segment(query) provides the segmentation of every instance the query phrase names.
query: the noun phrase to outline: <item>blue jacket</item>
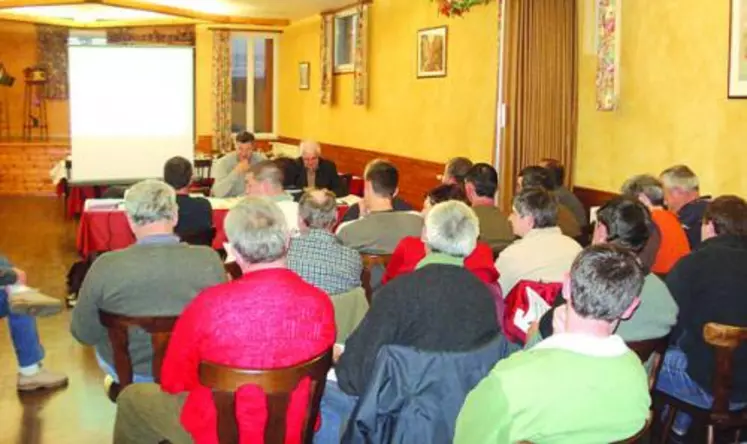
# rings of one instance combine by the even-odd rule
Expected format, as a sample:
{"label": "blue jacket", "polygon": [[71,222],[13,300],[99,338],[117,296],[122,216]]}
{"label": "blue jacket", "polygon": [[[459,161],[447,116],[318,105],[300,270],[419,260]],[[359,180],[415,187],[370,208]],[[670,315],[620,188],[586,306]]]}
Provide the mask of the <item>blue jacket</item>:
{"label": "blue jacket", "polygon": [[709,195],[695,200],[687,204],[680,209],[677,215],[686,233],[689,243],[691,249],[695,249],[701,242],[701,228],[703,215],[710,200]]}
{"label": "blue jacket", "polygon": [[476,350],[468,352],[425,352],[402,346],[390,345],[382,347],[378,353],[373,375],[365,393],[361,396],[347,424],[342,443],[395,444],[427,443],[432,444],[452,444],[457,416],[467,395],[489,372],[498,361],[501,348],[497,339]]}

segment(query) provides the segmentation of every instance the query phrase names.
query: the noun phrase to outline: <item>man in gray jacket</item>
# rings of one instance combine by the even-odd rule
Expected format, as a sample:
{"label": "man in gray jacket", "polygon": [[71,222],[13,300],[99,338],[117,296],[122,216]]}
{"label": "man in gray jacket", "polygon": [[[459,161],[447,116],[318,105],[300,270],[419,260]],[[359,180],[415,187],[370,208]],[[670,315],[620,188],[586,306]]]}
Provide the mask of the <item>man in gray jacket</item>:
{"label": "man in gray jacket", "polygon": [[246,176],[249,171],[251,166],[265,159],[263,155],[254,151],[254,144],[255,138],[253,134],[245,131],[236,135],[236,151],[227,154],[215,162],[213,169],[213,176],[215,180],[211,191],[213,196],[222,198],[243,196],[245,193],[245,184]]}
{"label": "man in gray jacket", "polygon": [[[136,244],[122,250],[106,253],[95,261],[83,282],[72,318],[71,332],[80,343],[94,346],[100,366],[109,377],[107,381],[118,381],[114,368],[113,352],[105,327],[99,322],[99,310],[129,316],[179,316],[184,307],[204,288],[224,282],[226,278],[223,266],[216,252],[207,247],[182,244],[173,231],[178,219],[178,208],[174,190],[162,181],[146,180],[135,185],[129,190],[125,199],[125,208],[130,226],[137,240]],[[148,333],[134,328],[129,335],[129,346],[135,382],[153,381],[151,371],[153,354]]]}

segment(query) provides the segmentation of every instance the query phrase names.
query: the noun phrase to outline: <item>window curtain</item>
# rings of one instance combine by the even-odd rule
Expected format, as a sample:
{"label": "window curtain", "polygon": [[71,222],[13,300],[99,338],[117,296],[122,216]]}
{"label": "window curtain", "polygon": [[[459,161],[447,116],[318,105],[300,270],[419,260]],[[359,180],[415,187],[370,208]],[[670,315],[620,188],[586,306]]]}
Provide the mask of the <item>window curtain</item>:
{"label": "window curtain", "polygon": [[68,100],[68,46],[69,30],[66,28],[54,26],[37,25],[37,57],[40,66],[46,70],[48,80],[46,90],[46,98],[52,100]]}
{"label": "window curtain", "polygon": [[331,15],[323,15],[321,19],[320,41],[321,55],[320,53],[321,61],[321,72],[320,101],[322,105],[331,105],[333,100],[333,78],[334,62],[333,58],[334,38],[334,27],[333,23],[334,17]]}
{"label": "window curtain", "polygon": [[356,39],[355,43],[354,74],[354,105],[366,106],[368,101],[368,82],[369,76],[367,58],[368,60],[368,8],[365,4],[361,3],[358,8],[358,15]]}
{"label": "window curtain", "polygon": [[577,25],[576,0],[504,0],[506,4],[504,20],[504,87],[507,112],[501,155],[501,182],[499,202],[504,209],[509,209],[515,190],[516,178],[522,167],[538,163],[544,157],[556,158],[565,165],[567,171],[572,171],[576,140],[577,106]]}
{"label": "window curtain", "polygon": [[191,25],[188,26],[141,27],[136,27],[114,28],[107,30],[107,42],[111,44],[124,45],[150,45],[155,44],[162,45],[195,46],[195,27]]}
{"label": "window curtain", "polygon": [[212,61],[214,114],[213,125],[213,150],[217,153],[224,153],[232,149],[231,123],[232,101],[231,45],[231,33],[227,30],[213,30],[213,57]]}

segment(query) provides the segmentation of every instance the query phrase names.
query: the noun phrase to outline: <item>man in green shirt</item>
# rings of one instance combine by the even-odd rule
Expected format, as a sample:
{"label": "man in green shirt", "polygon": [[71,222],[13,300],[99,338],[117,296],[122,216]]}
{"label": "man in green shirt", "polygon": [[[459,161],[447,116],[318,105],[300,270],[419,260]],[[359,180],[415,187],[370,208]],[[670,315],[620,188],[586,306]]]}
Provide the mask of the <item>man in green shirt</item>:
{"label": "man in green shirt", "polygon": [[620,441],[635,435],[644,425],[649,413],[650,400],[646,373],[637,356],[627,348],[623,340],[613,333],[620,320],[629,317],[638,305],[638,299],[644,280],[644,271],[633,252],[610,245],[597,245],[585,249],[574,261],[570,275],[564,282],[563,295],[568,302],[555,319],[554,335],[527,351],[519,352],[499,362],[490,373],[468,396],[458,418],[454,443],[459,444],[499,444],[526,441],[537,444],[556,443],[588,444]]}

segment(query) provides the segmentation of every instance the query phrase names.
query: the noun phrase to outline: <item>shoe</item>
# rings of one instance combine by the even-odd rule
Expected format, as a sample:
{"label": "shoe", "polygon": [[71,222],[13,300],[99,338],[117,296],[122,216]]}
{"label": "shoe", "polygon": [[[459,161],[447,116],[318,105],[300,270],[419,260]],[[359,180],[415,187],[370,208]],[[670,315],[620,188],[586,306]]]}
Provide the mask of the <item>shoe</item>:
{"label": "shoe", "polygon": [[58,299],[46,295],[35,289],[23,286],[11,286],[9,293],[9,302],[11,313],[43,317],[50,316],[60,313],[63,308],[63,303]]}
{"label": "shoe", "polygon": [[22,392],[39,390],[44,389],[53,389],[62,387],[68,385],[68,377],[63,374],[52,372],[43,368],[40,371],[31,376],[27,376],[19,374],[17,386],[17,390]]}
{"label": "shoe", "polygon": [[66,303],[67,307],[72,308],[76,307],[78,297],[77,293],[70,293],[66,298]]}

